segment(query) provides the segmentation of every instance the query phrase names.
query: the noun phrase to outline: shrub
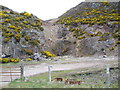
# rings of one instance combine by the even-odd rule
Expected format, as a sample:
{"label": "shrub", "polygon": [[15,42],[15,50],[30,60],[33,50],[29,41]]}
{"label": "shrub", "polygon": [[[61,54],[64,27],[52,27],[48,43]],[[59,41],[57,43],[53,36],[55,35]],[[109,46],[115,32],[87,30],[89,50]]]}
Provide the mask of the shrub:
{"label": "shrub", "polygon": [[5,14],[8,14],[10,12],[6,11],[1,11]]}
{"label": "shrub", "polygon": [[101,21],[100,21],[96,23],[99,25],[103,25],[105,23]]}
{"label": "shrub", "polygon": [[4,22],[10,22],[10,19],[5,19]]}
{"label": "shrub", "polygon": [[30,16],[32,15],[26,12],[22,15],[29,16]]}
{"label": "shrub", "polygon": [[10,11],[10,14],[15,14],[15,12],[14,11]]}
{"label": "shrub", "polygon": [[109,2],[106,0],[101,3],[106,6],[109,5]]}
{"label": "shrub", "polygon": [[10,58],[10,62],[12,62],[16,63],[20,61],[19,59],[14,58]]}
{"label": "shrub", "polygon": [[80,40],[85,38],[85,36],[81,36],[83,37],[78,37],[79,40],[80,38]]}
{"label": "shrub", "polygon": [[117,41],[116,44],[120,44],[120,41]]}
{"label": "shrub", "polygon": [[97,41],[103,41],[103,38],[101,38]]}
{"label": "shrub", "polygon": [[24,24],[28,24],[28,21],[23,21]]}
{"label": "shrub", "polygon": [[42,31],[44,31],[44,28],[40,26],[38,28]]}
{"label": "shrub", "polygon": [[2,18],[6,18],[10,16],[2,13],[0,13],[0,16],[2,16]]}
{"label": "shrub", "polygon": [[111,47],[109,50],[111,51],[115,49],[115,47]]}
{"label": "shrub", "polygon": [[14,29],[17,28],[13,25],[10,25],[9,27],[10,29]]}
{"label": "shrub", "polygon": [[24,17],[15,17],[16,22],[17,21],[21,21],[24,20]]}
{"label": "shrub", "polygon": [[116,38],[120,38],[120,34],[113,34],[113,37]]}
{"label": "shrub", "polygon": [[33,51],[29,49],[25,49],[26,54],[31,55],[33,55]]}
{"label": "shrub", "polygon": [[20,60],[19,59],[15,59],[14,62],[15,63],[19,62]]}
{"label": "shrub", "polygon": [[9,33],[11,31],[8,29],[7,28],[6,33]]}
{"label": "shrub", "polygon": [[94,36],[102,36],[102,32],[98,31],[100,32],[96,32],[98,33]]}
{"label": "shrub", "polygon": [[83,8],[86,10],[88,10],[88,8]]}
{"label": "shrub", "polygon": [[115,24],[119,24],[119,22],[115,21],[117,22],[112,23]]}
{"label": "shrub", "polygon": [[41,52],[44,56],[45,55],[48,57],[55,57],[57,55],[50,53],[52,52],[47,51],[43,51]]}
{"label": "shrub", "polygon": [[102,48],[101,51],[104,51],[106,49]]}
{"label": "shrub", "polygon": [[27,61],[32,61],[32,59],[31,58],[27,58]]}
{"label": "shrub", "polygon": [[16,33],[19,33],[21,31],[18,29],[14,29],[15,34]]}
{"label": "shrub", "polygon": [[26,36],[25,37],[26,42],[27,41],[30,40],[30,36],[28,35]]}
{"label": "shrub", "polygon": [[6,38],[5,37],[4,42],[7,43],[10,39],[10,37]]}
{"label": "shrub", "polygon": [[5,33],[5,35],[3,36],[7,37],[11,37],[12,35],[12,33]]}
{"label": "shrub", "polygon": [[2,36],[5,36],[6,33],[4,32],[2,32]]}
{"label": "shrub", "polygon": [[22,31],[22,37],[26,36],[27,35],[26,31]]}
{"label": "shrub", "polygon": [[19,40],[21,36],[20,34],[15,34],[14,36],[16,40]]}
{"label": "shrub", "polygon": [[110,32],[105,33],[109,35],[110,35]]}
{"label": "shrub", "polygon": [[2,63],[6,63],[10,62],[10,59],[6,58],[2,58]]}
{"label": "shrub", "polygon": [[33,46],[35,46],[39,47],[40,41],[38,40],[30,40],[29,43],[30,44]]}
{"label": "shrub", "polygon": [[22,41],[22,44],[26,45],[26,41]]}
{"label": "shrub", "polygon": [[88,34],[92,37],[96,35],[92,33]]}
{"label": "shrub", "polygon": [[0,58],[0,63],[2,63],[2,58]]}
{"label": "shrub", "polygon": [[30,26],[28,25],[23,26],[28,29],[30,29]]}
{"label": "shrub", "polygon": [[23,29],[19,26],[16,28],[19,30]]}

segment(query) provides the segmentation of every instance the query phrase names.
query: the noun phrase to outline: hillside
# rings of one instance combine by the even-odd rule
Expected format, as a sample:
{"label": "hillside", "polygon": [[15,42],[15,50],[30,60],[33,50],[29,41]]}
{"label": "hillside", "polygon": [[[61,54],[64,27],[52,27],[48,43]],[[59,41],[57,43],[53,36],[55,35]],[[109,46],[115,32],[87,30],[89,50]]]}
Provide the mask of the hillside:
{"label": "hillside", "polygon": [[120,44],[119,37],[120,37],[119,28],[118,30],[119,21],[120,17],[118,13],[118,2],[83,2],[81,3],[75,7],[69,10],[58,18],[45,21],[43,21],[38,18],[32,14],[30,14],[27,12],[19,13],[12,10],[6,7],[2,6],[0,13],[1,18],[2,38],[1,36],[2,42],[2,54],[9,55],[16,58],[18,57],[23,58],[27,56],[28,57],[35,54],[35,53],[39,53],[38,57],[40,57],[41,53],[41,51],[46,51],[42,53],[42,54],[50,56],[56,56],[54,55],[61,56],[68,55],[77,56],[81,56],[102,55],[117,55],[118,53],[118,44]]}
{"label": "hillside", "polygon": [[27,54],[27,56],[32,55],[36,52],[40,52],[41,48],[42,50],[42,46],[44,43],[44,37],[43,30],[44,30],[42,26],[42,21],[38,18],[32,14],[30,14],[27,12],[19,13],[12,10],[6,7],[2,6],[0,6],[1,7],[0,14],[0,21],[1,19],[0,24],[1,25],[0,27],[2,30],[2,37],[0,37],[1,40],[2,38],[2,54],[9,55],[15,58],[25,57]]}
{"label": "hillside", "polygon": [[[63,36],[65,38],[62,40],[69,42],[64,47],[67,47],[66,52],[60,52],[67,55],[70,50],[72,55],[75,51],[77,56],[88,56],[97,54],[98,55],[117,55],[117,47],[120,42],[118,39],[120,36],[118,27],[119,23],[120,16],[118,14],[118,2],[83,2],[81,3],[75,7],[69,10],[60,17],[59,16],[59,20],[55,23],[58,24],[62,24],[64,28],[67,28],[63,31],[62,29],[61,31],[64,35],[67,31],[67,34]],[[71,45],[74,47],[68,47],[69,46],[67,45]],[[72,41],[73,39],[74,41],[74,42]],[[65,49],[63,47],[61,48]]]}

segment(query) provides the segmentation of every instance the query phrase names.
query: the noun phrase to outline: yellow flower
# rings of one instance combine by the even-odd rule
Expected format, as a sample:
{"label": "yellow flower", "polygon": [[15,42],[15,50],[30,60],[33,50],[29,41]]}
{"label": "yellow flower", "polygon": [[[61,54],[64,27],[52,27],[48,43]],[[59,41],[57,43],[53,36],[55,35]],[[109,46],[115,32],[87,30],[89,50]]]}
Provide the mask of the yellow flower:
{"label": "yellow flower", "polygon": [[30,14],[26,12],[26,13],[23,14],[26,16],[31,16],[31,14]]}
{"label": "yellow flower", "polygon": [[57,56],[48,51],[44,51],[41,53],[49,57],[54,57]]}
{"label": "yellow flower", "polygon": [[28,62],[29,61],[33,60],[31,58],[27,58]]}

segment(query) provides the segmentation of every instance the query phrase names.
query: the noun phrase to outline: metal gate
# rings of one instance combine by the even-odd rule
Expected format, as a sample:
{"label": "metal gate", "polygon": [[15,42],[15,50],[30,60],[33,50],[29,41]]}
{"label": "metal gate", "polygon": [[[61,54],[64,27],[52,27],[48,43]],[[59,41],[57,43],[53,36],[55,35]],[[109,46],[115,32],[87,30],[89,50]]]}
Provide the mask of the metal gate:
{"label": "metal gate", "polygon": [[21,77],[21,69],[18,65],[18,67],[2,67],[2,70],[0,72],[0,78],[1,78],[0,82],[10,82],[16,79]]}

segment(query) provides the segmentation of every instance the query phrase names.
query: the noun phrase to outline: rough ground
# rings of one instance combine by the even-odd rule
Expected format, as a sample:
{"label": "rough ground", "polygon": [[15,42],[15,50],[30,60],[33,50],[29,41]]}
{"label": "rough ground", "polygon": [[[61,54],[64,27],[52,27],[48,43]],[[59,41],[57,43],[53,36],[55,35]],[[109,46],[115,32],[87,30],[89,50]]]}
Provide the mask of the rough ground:
{"label": "rough ground", "polygon": [[[43,63],[35,65],[26,65],[24,68],[24,76],[27,77],[37,74],[43,73],[48,71],[48,67],[50,64],[53,68],[52,67],[52,71],[63,70],[70,70],[79,69],[79,73],[81,72],[85,72],[84,69],[87,70],[87,69],[91,70],[89,69],[93,70],[93,68],[95,69],[99,68],[100,69],[105,68],[106,63],[107,64],[110,64],[110,67],[114,66],[118,66],[118,57],[112,56],[106,57],[108,58],[103,58],[102,56],[98,57],[78,57],[80,58],[69,56],[65,56],[63,57],[57,57],[54,59],[50,61],[48,62],[50,63]],[[1,84],[0,82],[0,87],[2,87],[10,83],[8,82],[2,82]],[[6,76],[7,77],[2,77],[2,80],[10,80],[10,78]],[[20,77],[15,77],[12,79],[16,79]]]}

